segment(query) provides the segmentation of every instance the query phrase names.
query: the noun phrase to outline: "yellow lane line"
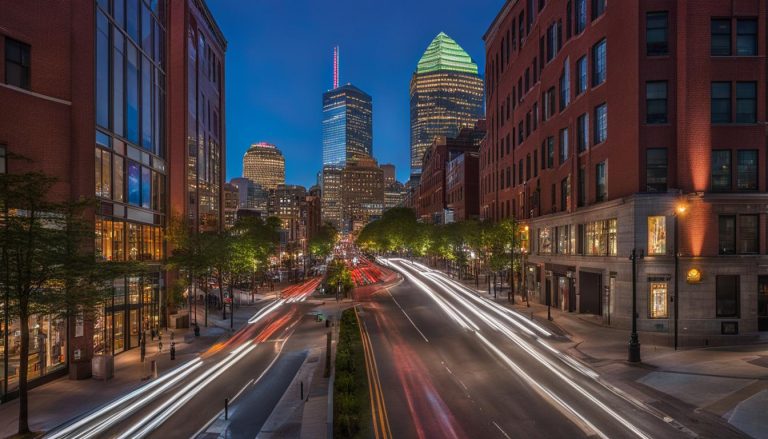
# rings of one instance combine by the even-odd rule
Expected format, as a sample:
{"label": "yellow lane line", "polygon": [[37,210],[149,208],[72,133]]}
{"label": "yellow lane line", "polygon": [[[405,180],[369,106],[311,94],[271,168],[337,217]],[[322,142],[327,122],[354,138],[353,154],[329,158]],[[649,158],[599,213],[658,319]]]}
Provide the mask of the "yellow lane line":
{"label": "yellow lane line", "polygon": [[[355,306],[355,312],[361,334],[361,338],[363,342],[364,352],[366,356],[366,369],[368,373],[371,402],[372,415],[374,423],[374,432],[377,439],[381,436],[384,439],[391,438],[391,431],[389,427],[389,422],[381,384],[379,379],[378,366],[373,351],[372,344],[368,332],[357,313],[357,309]],[[373,388],[371,391],[371,384]]]}

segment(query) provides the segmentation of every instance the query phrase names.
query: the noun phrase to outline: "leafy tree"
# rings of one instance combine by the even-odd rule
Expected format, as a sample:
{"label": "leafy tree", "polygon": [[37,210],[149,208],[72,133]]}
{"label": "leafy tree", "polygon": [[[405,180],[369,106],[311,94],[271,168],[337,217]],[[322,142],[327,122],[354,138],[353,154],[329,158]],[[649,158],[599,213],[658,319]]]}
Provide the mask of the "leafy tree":
{"label": "leafy tree", "polygon": [[349,269],[343,260],[335,259],[328,266],[326,278],[326,283],[330,290],[334,292],[340,291],[346,296],[347,293],[354,288],[354,283]]}
{"label": "leafy tree", "polygon": [[319,258],[325,258],[331,254],[338,238],[338,232],[334,226],[329,223],[324,223],[320,228],[317,234],[310,239],[308,245],[310,255]]}
{"label": "leafy tree", "polygon": [[29,433],[28,416],[28,381],[30,338],[30,318],[34,315],[49,315],[67,318],[79,315],[89,318],[104,302],[111,293],[108,283],[116,277],[141,271],[141,263],[97,262],[94,245],[96,235],[92,218],[95,203],[89,201],[71,202],[52,202],[48,195],[58,180],[43,173],[33,171],[16,174],[0,174],[0,208],[2,215],[0,222],[0,291],[4,299],[6,319],[18,319],[20,328],[19,411],[18,434],[23,435]]}

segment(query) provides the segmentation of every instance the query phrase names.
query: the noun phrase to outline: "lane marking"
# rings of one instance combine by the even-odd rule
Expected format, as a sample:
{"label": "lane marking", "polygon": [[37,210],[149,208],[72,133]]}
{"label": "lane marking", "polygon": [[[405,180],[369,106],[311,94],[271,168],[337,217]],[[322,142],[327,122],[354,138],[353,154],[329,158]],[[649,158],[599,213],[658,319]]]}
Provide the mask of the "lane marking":
{"label": "lane marking", "polygon": [[493,425],[508,439],[512,439],[511,438],[498,424],[494,421],[492,421]]}
{"label": "lane marking", "polygon": [[425,342],[429,343],[428,339],[411,318],[402,307],[399,303],[394,297],[389,289],[385,290],[387,291],[392,299],[408,320],[412,325],[415,328],[425,341]]}
{"label": "lane marking", "polygon": [[[275,356],[269,364],[256,379],[252,379],[242,387],[238,393],[232,398],[231,402],[235,401],[249,385],[258,383],[266,373],[270,370],[281,354],[284,346],[290,336],[290,335],[285,339],[277,340],[276,343],[280,343],[280,348]],[[223,414],[224,410],[222,409],[191,437],[195,438],[202,434]]]}
{"label": "lane marking", "polygon": [[[370,396],[372,406],[372,415],[374,427],[374,433],[377,439],[381,437],[385,439],[391,438],[391,430],[389,424],[388,414],[379,377],[378,366],[373,352],[372,343],[369,337],[367,327],[364,322],[360,319],[356,306],[354,310],[361,336],[366,362],[366,371],[369,378],[369,392],[373,386]],[[378,423],[375,415],[378,414]]]}

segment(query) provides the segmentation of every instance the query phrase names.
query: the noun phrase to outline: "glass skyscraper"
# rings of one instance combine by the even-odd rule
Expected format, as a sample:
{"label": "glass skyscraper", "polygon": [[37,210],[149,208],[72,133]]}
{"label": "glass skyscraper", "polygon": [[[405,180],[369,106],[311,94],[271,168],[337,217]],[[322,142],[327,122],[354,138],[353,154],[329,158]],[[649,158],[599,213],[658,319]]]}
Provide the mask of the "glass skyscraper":
{"label": "glass skyscraper", "polygon": [[483,79],[479,76],[477,66],[463,49],[445,33],[441,32],[432,41],[420,59],[410,84],[411,156],[411,176],[420,176],[423,155],[436,136],[455,137],[462,127],[474,126],[475,122],[484,115],[484,92]]}
{"label": "glass skyscraper", "polygon": [[260,142],[252,145],[243,156],[243,176],[254,183],[259,185],[265,189],[276,189],[278,185],[285,184],[285,159],[281,152],[275,145],[265,142]]}
{"label": "glass skyscraper", "polygon": [[323,165],[343,167],[350,158],[372,156],[372,100],[370,96],[350,83],[323,93]]}

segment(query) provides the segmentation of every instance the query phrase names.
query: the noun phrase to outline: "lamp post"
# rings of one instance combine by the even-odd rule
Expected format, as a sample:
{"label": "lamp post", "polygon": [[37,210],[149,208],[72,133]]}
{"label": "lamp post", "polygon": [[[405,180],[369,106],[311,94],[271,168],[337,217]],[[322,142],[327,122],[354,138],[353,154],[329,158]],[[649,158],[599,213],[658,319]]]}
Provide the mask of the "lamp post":
{"label": "lamp post", "polygon": [[636,311],[636,266],[637,252],[635,248],[633,248],[629,257],[632,263],[632,330],[630,338],[628,356],[628,361],[633,362],[640,362],[640,345],[637,332],[636,321],[637,314]]}
{"label": "lamp post", "polygon": [[674,349],[678,350],[678,338],[679,304],[679,240],[678,236],[679,228],[679,217],[686,212],[686,206],[683,204],[679,204],[676,208],[674,216],[674,293],[673,297],[674,317]]}

